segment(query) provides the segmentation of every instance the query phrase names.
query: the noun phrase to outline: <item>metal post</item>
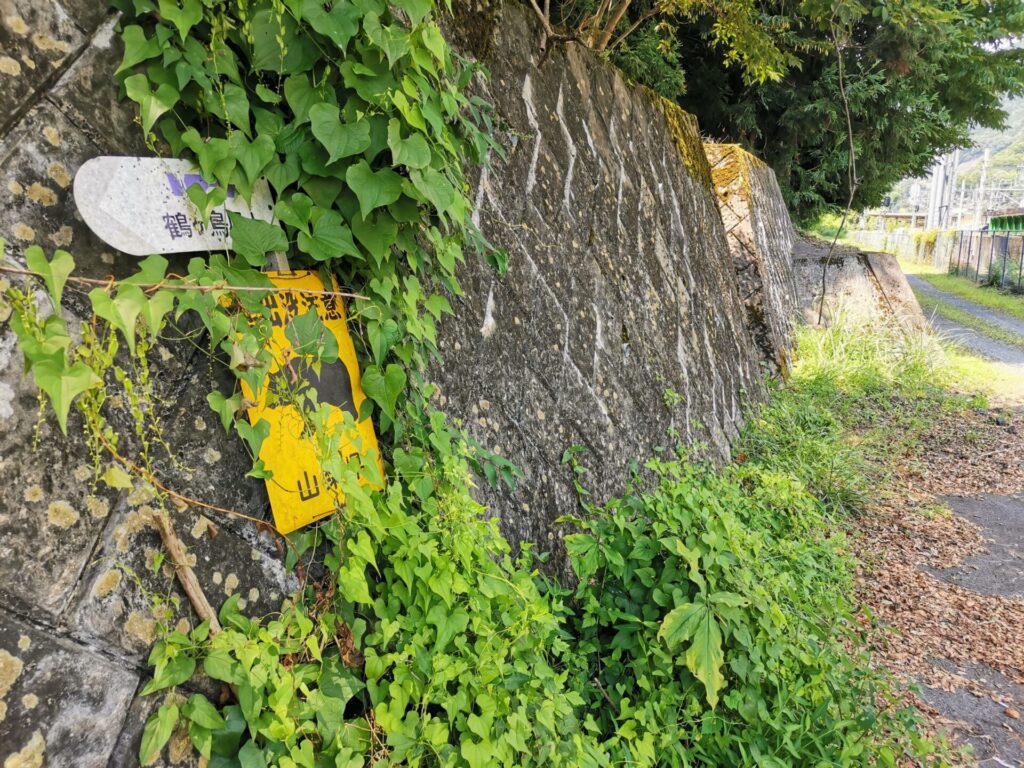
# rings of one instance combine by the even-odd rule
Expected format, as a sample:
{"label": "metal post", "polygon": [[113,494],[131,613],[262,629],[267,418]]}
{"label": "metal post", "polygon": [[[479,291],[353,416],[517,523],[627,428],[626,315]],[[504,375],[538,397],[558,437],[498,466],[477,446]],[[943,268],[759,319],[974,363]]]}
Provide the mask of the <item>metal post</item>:
{"label": "metal post", "polygon": [[1000,288],[1001,290],[1005,289],[1007,264],[1009,245],[1009,236],[1007,232],[1003,239],[1003,254],[1002,273],[1000,277]]}
{"label": "metal post", "polygon": [[979,234],[979,254],[974,280],[976,283],[980,283],[980,268],[982,257],[983,245],[984,233],[982,230]]}
{"label": "metal post", "polygon": [[[960,268],[960,262],[962,253],[963,241],[963,232],[962,230],[958,232],[958,237],[957,260],[955,270],[950,269],[949,271],[959,276]],[[952,249],[950,252],[950,264],[952,261]]]}
{"label": "metal post", "polygon": [[1021,237],[1021,245],[1018,270],[1017,292],[1020,293],[1022,286],[1022,279],[1024,279],[1024,234]]}
{"label": "metal post", "polygon": [[990,231],[990,250],[989,259],[987,263],[986,281],[991,278],[991,268],[993,259],[995,238],[995,234]]}

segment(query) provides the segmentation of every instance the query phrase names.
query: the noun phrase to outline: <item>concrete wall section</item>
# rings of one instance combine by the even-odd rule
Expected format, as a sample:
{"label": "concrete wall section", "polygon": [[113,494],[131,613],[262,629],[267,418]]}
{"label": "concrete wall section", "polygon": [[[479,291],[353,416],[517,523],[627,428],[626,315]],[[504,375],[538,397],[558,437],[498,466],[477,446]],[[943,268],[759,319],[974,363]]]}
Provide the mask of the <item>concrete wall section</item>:
{"label": "concrete wall section", "polygon": [[502,279],[482,263],[468,263],[461,276],[467,295],[456,307],[458,318],[442,329],[443,367],[435,372],[447,412],[460,416],[478,441],[515,462],[527,475],[515,491],[484,491],[511,538],[559,551],[556,517],[578,512],[570,470],[560,462],[564,451],[574,445],[586,449],[580,458],[591,470],[584,480],[599,500],[624,489],[631,460],[650,458],[656,447],[680,439],[714,458],[724,458],[742,420],[744,399],[761,397],[760,355],[749,334],[708,166],[693,118],[646,91],[629,87],[616,70],[575,45],[556,46],[540,65],[539,32],[527,10],[511,3],[500,10],[489,45],[487,97],[496,105],[507,159],[497,158],[476,184],[476,218],[489,240],[509,252],[509,273]]}
{"label": "concrete wall section", "polygon": [[767,165],[737,145],[705,144],[704,148],[710,164],[714,186],[736,273],[738,290],[746,307],[748,325],[761,349],[770,372],[783,372],[789,367],[792,342],[792,325],[795,319],[796,291],[792,268],[792,255],[795,233],[774,173]]}
{"label": "concrete wall section", "polygon": [[822,281],[824,276],[825,309],[821,315],[823,324],[828,324],[840,314],[867,322],[894,321],[911,330],[924,330],[929,326],[895,258],[889,254],[864,252],[844,246],[837,246],[829,254],[829,243],[798,235],[794,252],[794,267],[799,303],[805,323],[817,325],[822,295]]}

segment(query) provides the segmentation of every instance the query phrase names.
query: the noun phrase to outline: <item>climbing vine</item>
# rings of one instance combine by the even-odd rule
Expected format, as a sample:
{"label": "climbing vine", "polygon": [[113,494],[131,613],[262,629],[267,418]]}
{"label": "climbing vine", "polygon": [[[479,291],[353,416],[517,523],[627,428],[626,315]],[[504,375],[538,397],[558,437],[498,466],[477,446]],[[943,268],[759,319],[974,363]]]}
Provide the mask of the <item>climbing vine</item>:
{"label": "climbing vine", "polygon": [[[517,557],[470,492],[473,474],[512,483],[516,469],[472,443],[432,406],[426,370],[437,353],[437,325],[461,291],[455,270],[468,253],[480,254],[501,271],[505,261],[472,226],[464,167],[501,150],[491,138],[491,111],[472,91],[477,69],[451,52],[437,24],[432,0],[119,0],[125,54],[118,75],[153,151],[192,158],[217,186],[187,189],[198,218],[207,218],[232,188],[245,197],[266,177],[276,200],[274,223],[232,216],[233,253],[196,257],[177,275],[162,256],[151,256],[125,281],[100,281],[76,276],[69,252],[25,251],[25,280],[2,291],[27,367],[66,432],[72,407],[83,423],[98,480],[118,489],[144,483],[162,507],[209,506],[162,483],[154,456],[166,447],[149,366],[157,340],[171,332],[204,346],[252,392],[266,391],[269,402],[296,406],[323,469],[344,494],[337,515],[288,539],[287,565],[310,553],[322,563],[323,580],[310,581],[265,620],[242,615],[237,594],[188,633],[166,626],[148,658],[154,674],[142,693],[165,695],[141,734],[140,761],[152,764],[177,728],[213,768],[341,768],[395,764],[453,766],[784,765],[803,755],[816,764],[887,765],[930,748],[911,736],[912,716],[875,709],[875,698],[887,704],[885,681],[842,655],[853,611],[839,596],[848,584],[825,577],[844,568],[840,547],[823,533],[822,507],[797,480],[752,468],[720,478],[677,457],[650,465],[659,485],[648,494],[633,490],[604,508],[588,502],[567,547],[579,584],[570,590],[539,577],[528,543]],[[382,433],[383,476],[375,457],[341,456],[338,435],[353,427],[353,415],[335,430],[309,381],[319,366],[337,361],[338,344],[313,312],[292,318],[285,331],[296,355],[285,370],[271,374],[269,295],[279,291],[262,270],[277,252],[286,252],[292,266],[320,271],[327,295],[346,300],[367,400],[357,419],[373,418]],[[249,404],[237,390],[210,392],[209,405],[252,452],[254,477],[271,476],[258,457],[270,425],[245,418]],[[88,288],[89,320],[73,328],[61,308],[66,287]],[[181,688],[200,670],[227,689],[221,702]],[[110,417],[115,390],[132,417],[122,429]],[[829,733],[814,735],[812,722],[825,720]]]}

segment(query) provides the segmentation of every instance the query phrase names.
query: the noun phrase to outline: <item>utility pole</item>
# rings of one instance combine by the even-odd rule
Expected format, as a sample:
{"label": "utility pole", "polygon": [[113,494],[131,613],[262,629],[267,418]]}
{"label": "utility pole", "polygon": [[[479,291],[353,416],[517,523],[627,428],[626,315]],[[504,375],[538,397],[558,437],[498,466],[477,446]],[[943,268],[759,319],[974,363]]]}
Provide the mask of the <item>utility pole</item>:
{"label": "utility pole", "polygon": [[[975,225],[980,227],[982,218],[982,208],[986,194],[986,189],[987,175],[990,159],[990,150],[986,148],[983,155],[981,172],[979,186],[975,198],[974,213]],[[985,211],[987,214],[987,206],[985,206]]]}
{"label": "utility pole", "polygon": [[948,176],[948,185],[944,176],[943,195],[943,200],[941,204],[940,220],[939,226],[944,229],[948,228],[951,220],[952,208],[955,198],[956,186],[959,169],[960,159],[960,149],[956,149],[949,165],[950,169]]}

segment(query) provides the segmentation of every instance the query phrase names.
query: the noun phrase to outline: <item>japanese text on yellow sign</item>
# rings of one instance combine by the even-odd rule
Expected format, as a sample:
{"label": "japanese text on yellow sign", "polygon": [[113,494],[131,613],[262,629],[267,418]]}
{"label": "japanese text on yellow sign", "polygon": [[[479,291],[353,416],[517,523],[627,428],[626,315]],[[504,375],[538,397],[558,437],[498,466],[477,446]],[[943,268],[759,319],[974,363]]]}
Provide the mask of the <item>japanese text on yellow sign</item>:
{"label": "japanese text on yellow sign", "polygon": [[[338,362],[322,364],[318,375],[308,369],[321,404],[329,403],[332,409],[328,422],[328,429],[341,429],[346,411],[356,419],[356,426],[340,437],[340,448],[343,460],[357,453],[379,466],[379,449],[372,422],[368,419],[358,421],[358,415],[365,397],[360,384],[360,373],[353,343],[348,331],[342,297],[292,292],[270,293],[265,302],[271,311],[272,334],[270,348],[273,358],[267,381],[296,357],[285,330],[292,319],[313,309],[338,343]],[[288,533],[333,513],[344,498],[334,482],[322,472],[313,441],[303,435],[303,420],[296,407],[290,404],[267,405],[268,386],[255,393],[243,382],[243,395],[256,404],[248,410],[249,422],[255,425],[263,418],[270,424],[270,432],[262,444],[259,457],[273,474],[266,482],[276,528],[280,533]],[[274,286],[324,292],[324,285],[315,271],[267,272]]]}

